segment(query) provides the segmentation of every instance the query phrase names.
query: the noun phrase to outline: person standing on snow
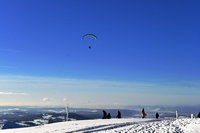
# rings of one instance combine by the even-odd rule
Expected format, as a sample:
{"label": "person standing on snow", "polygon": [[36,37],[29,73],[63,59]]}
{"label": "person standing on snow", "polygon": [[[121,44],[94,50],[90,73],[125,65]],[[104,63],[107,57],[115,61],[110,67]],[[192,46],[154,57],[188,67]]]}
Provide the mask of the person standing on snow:
{"label": "person standing on snow", "polygon": [[157,112],[156,114],[156,119],[160,118],[159,117],[159,114]]}
{"label": "person standing on snow", "polygon": [[106,119],[107,118],[107,114],[105,110],[103,110],[103,118],[101,119]]}
{"label": "person standing on snow", "polygon": [[118,109],[117,119],[118,117],[120,120],[121,116],[121,113]]}
{"label": "person standing on snow", "polygon": [[200,111],[199,114],[198,113],[197,118],[200,118]]}
{"label": "person standing on snow", "polygon": [[142,118],[145,118],[147,114],[145,113],[144,108],[143,108],[141,112],[142,116]]}
{"label": "person standing on snow", "polygon": [[111,119],[111,114],[109,113],[108,112],[107,119]]}

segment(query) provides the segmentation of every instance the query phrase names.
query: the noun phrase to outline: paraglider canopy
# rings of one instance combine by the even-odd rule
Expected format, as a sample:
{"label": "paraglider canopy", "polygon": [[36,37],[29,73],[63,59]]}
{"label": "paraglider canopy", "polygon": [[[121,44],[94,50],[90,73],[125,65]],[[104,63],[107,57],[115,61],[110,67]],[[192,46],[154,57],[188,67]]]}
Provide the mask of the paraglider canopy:
{"label": "paraglider canopy", "polygon": [[84,39],[85,37],[89,37],[88,36],[93,38],[96,39],[97,39],[97,36],[93,34],[86,34],[81,38]]}
{"label": "paraglider canopy", "polygon": [[[89,39],[88,42],[90,40],[91,41],[94,39],[97,39],[97,36],[93,34],[86,34],[81,38],[84,39],[87,37],[91,37],[92,39],[92,40]],[[93,47],[90,45],[87,47],[90,49]]]}

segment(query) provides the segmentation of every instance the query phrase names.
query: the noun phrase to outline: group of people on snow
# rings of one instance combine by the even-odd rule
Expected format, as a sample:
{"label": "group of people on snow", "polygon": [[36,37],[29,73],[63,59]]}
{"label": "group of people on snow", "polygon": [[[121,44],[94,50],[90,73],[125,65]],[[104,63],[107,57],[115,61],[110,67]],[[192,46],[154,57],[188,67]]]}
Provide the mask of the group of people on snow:
{"label": "group of people on snow", "polygon": [[[193,114],[191,114],[191,118],[195,118],[195,115]],[[200,118],[200,111],[197,116],[197,118]]]}
{"label": "group of people on snow", "polygon": [[[144,107],[141,112],[142,116],[142,118],[145,118],[147,115],[144,110]],[[155,116],[157,120],[159,117],[158,111]]]}
{"label": "group of people on snow", "polygon": [[[103,115],[102,119],[111,119],[111,114],[110,113],[106,114],[108,113],[104,110],[103,111]],[[145,118],[147,115],[144,110],[144,107],[141,112],[142,116],[142,118]],[[118,112],[116,118],[122,118],[121,113],[118,109]],[[159,115],[157,112],[156,114],[156,119],[160,118],[159,117]],[[200,114],[199,113],[199,115],[200,115]]]}
{"label": "group of people on snow", "polygon": [[[103,111],[103,118],[101,119],[111,119],[111,114],[110,113],[106,114],[108,113],[104,110]],[[142,118],[146,118],[147,114],[145,112],[144,107],[141,111]],[[116,118],[122,118],[121,113],[118,109],[118,112]],[[155,115],[155,118],[158,119],[160,117],[158,111]],[[197,118],[200,118],[200,111],[197,116]]]}
{"label": "group of people on snow", "polygon": [[[111,114],[110,113],[106,114],[108,113],[104,110],[103,111],[103,115],[102,119],[111,119]],[[118,113],[116,117],[117,118],[121,118],[121,113],[118,109]]]}

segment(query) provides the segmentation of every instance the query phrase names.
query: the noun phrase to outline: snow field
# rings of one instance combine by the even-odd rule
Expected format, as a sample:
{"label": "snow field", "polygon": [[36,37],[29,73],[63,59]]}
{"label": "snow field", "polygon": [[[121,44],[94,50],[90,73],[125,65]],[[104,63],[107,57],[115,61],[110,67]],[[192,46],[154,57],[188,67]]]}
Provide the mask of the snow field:
{"label": "snow field", "polygon": [[95,120],[91,120],[73,121],[56,123],[50,124],[46,124],[41,126],[25,128],[13,129],[1,130],[0,133],[64,133],[79,132],[81,133],[86,132],[90,132],[111,133],[142,133],[200,133],[200,119],[191,119],[187,118],[179,119],[158,119],[160,120],[146,118],[148,119],[134,118],[129,118],[125,119],[108,119],[104,120],[100,119]]}

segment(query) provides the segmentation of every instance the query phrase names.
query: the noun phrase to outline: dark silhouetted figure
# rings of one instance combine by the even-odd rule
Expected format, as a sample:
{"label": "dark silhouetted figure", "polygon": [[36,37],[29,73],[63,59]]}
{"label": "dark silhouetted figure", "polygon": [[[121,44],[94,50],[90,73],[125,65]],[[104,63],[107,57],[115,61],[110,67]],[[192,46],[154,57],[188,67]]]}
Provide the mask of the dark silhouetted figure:
{"label": "dark silhouetted figure", "polygon": [[108,113],[107,118],[107,119],[111,119],[111,117],[110,113]]}
{"label": "dark silhouetted figure", "polygon": [[118,109],[117,119],[118,117],[120,120],[121,116],[121,113]]}
{"label": "dark silhouetted figure", "polygon": [[91,46],[87,47],[90,49],[91,49]]}
{"label": "dark silhouetted figure", "polygon": [[159,117],[159,114],[157,112],[156,114],[156,119],[160,118]]}
{"label": "dark silhouetted figure", "polygon": [[199,111],[197,118],[200,118],[200,113]]}
{"label": "dark silhouetted figure", "polygon": [[107,114],[105,110],[103,110],[103,115],[102,119],[106,119],[107,118]]}
{"label": "dark silhouetted figure", "polygon": [[141,112],[142,116],[142,118],[145,118],[147,114],[145,113],[144,108],[143,108]]}

